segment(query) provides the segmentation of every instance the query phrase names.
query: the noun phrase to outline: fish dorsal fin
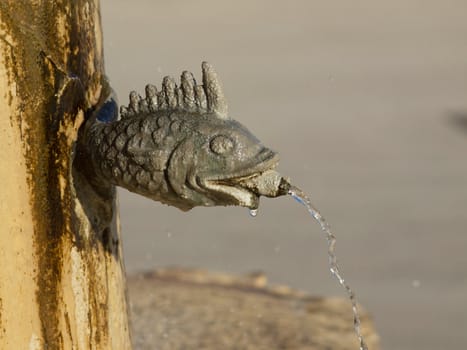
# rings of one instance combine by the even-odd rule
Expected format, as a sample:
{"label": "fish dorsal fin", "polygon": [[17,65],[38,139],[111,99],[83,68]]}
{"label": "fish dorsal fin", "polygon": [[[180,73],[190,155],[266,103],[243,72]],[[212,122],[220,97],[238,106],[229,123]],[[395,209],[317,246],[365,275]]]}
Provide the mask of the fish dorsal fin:
{"label": "fish dorsal fin", "polygon": [[217,74],[211,65],[206,62],[202,62],[202,85],[198,85],[192,73],[185,71],[181,74],[180,83],[178,86],[173,78],[168,76],[163,78],[162,86],[160,91],[157,90],[156,86],[148,84],[145,89],[145,97],[141,97],[137,92],[133,91],[130,93],[128,106],[120,106],[120,114],[122,118],[132,117],[140,113],[146,113],[160,111],[166,111],[197,112],[202,114],[209,113],[215,113],[219,119],[228,119],[227,113],[228,111],[227,102],[223,93],[221,84]]}

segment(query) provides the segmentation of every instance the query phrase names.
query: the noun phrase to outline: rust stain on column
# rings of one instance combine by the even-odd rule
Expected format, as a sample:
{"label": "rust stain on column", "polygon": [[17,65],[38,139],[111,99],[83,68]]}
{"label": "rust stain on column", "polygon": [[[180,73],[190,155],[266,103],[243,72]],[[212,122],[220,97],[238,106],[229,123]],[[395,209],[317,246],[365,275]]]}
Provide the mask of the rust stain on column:
{"label": "rust stain on column", "polygon": [[[98,0],[25,2],[9,0],[0,2],[0,47],[8,86],[11,90],[5,98],[11,105],[11,112],[5,111],[2,116],[10,115],[9,126],[20,135],[18,145],[25,176],[25,196],[29,201],[31,229],[27,234],[31,241],[33,271],[30,276],[35,279],[37,305],[41,334],[32,333],[29,337],[29,348],[44,347],[51,349],[74,348],[79,349],[110,348],[109,332],[113,331],[116,338],[122,341],[119,348],[128,349],[129,345],[126,323],[126,314],[118,314],[117,326],[109,325],[109,312],[125,312],[123,278],[120,274],[112,275],[117,281],[104,281],[108,269],[123,274],[120,258],[119,246],[114,253],[102,246],[103,242],[99,232],[93,232],[77,198],[72,176],[72,152],[79,128],[84,120],[84,112],[95,104],[99,98],[103,73],[102,44]],[[6,302],[0,303],[0,335],[6,324],[2,311]],[[116,310],[109,310],[108,303],[116,300],[124,303],[116,305]],[[109,291],[109,283],[120,285],[122,291]],[[83,308],[87,315],[87,319],[82,318]],[[114,199],[110,195],[109,200],[111,206]],[[114,259],[108,262],[107,255]]]}

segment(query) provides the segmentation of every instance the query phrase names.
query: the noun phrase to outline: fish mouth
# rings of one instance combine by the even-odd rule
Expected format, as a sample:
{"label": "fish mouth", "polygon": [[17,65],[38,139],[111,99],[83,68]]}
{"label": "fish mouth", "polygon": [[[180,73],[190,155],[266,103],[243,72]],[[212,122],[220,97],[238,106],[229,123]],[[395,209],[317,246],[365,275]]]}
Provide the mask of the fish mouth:
{"label": "fish mouth", "polygon": [[257,186],[252,185],[262,174],[269,171],[273,171],[279,162],[279,158],[278,154],[271,150],[264,148],[254,158],[254,163],[250,163],[250,166],[246,166],[240,171],[227,177],[206,178],[202,181],[202,185],[211,195],[215,197],[214,201],[218,204],[222,202],[226,205],[237,205],[247,207],[251,209],[256,209],[259,205],[259,197],[264,194],[257,190]]}

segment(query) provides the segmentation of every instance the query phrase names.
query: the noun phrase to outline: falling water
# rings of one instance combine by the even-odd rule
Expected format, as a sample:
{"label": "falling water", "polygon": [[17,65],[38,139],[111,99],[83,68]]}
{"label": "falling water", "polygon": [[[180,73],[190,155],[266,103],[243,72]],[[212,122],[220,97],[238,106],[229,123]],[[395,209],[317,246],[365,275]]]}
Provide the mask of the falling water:
{"label": "falling water", "polygon": [[357,302],[355,294],[348,284],[347,284],[342,276],[338,266],[337,258],[335,254],[336,237],[334,235],[331,231],[329,225],[321,215],[319,211],[314,208],[310,200],[305,193],[295,186],[291,186],[288,192],[294,199],[306,207],[311,216],[319,223],[323,232],[325,232],[328,244],[328,254],[330,270],[333,276],[335,276],[339,282],[344,288],[348,295],[352,305],[354,324],[354,329],[360,344],[360,350],[368,350],[368,348],[361,333],[360,320],[357,307]]}
{"label": "falling water", "polygon": [[249,213],[251,217],[256,217],[258,213],[258,209],[251,209],[250,208]]}

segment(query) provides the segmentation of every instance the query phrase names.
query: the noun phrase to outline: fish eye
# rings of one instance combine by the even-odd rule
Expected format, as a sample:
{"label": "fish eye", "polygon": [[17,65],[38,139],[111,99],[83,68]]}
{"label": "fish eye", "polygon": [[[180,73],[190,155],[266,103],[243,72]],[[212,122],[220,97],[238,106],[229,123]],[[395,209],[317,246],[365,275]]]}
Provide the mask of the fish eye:
{"label": "fish eye", "polygon": [[211,139],[210,144],[210,150],[216,154],[221,155],[230,152],[234,147],[234,142],[230,137],[223,135],[218,135]]}

